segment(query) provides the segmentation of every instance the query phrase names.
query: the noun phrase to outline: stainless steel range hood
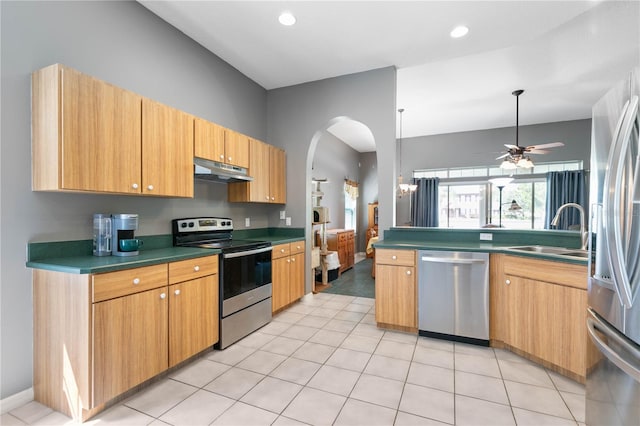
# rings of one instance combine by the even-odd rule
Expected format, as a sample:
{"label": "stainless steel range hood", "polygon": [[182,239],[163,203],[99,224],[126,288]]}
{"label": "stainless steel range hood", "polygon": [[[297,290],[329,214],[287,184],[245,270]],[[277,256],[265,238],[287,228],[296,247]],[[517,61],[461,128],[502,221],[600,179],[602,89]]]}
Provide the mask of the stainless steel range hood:
{"label": "stainless steel range hood", "polygon": [[241,167],[229,165],[214,161],[196,157],[194,158],[195,170],[195,178],[198,179],[218,183],[249,182],[254,179],[247,174],[247,169]]}

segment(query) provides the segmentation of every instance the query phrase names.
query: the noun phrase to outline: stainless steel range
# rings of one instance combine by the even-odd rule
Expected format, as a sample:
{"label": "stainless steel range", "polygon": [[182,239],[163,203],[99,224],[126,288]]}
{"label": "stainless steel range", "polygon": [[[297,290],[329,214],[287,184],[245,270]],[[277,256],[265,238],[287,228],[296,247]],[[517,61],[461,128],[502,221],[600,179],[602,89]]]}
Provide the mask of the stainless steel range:
{"label": "stainless steel range", "polygon": [[172,224],[173,246],[221,249],[219,272],[220,290],[220,338],[215,348],[223,349],[268,323],[272,319],[271,242],[233,240],[233,222],[230,218],[204,217],[198,218],[173,219]]}

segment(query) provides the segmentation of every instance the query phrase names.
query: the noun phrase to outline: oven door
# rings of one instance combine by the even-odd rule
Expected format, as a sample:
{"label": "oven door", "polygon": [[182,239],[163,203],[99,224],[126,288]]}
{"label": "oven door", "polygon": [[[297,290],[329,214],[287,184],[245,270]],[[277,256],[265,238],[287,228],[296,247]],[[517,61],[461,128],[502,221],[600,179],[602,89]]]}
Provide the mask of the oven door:
{"label": "oven door", "polygon": [[223,253],[221,297],[222,301],[222,318],[226,316],[271,297],[271,282],[272,278],[271,263],[272,246],[246,250]]}

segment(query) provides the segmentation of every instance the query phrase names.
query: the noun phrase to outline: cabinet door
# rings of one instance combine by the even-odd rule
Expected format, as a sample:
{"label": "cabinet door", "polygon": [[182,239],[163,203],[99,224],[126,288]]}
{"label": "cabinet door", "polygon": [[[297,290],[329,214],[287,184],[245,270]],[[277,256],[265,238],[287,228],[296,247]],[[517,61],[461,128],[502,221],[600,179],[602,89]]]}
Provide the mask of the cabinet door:
{"label": "cabinet door", "polygon": [[62,138],[60,150],[61,160],[61,188],[71,190],[129,193],[139,193],[141,178],[141,145],[140,141],[141,123],[141,97],[66,67],[61,69],[62,91],[61,89]]}
{"label": "cabinet door", "polygon": [[415,278],[415,267],[409,266],[401,266],[383,265],[377,264],[376,269],[375,292],[375,300],[376,322],[386,324],[404,327],[417,328],[417,288]]}
{"label": "cabinet door", "polygon": [[168,365],[168,310],[167,287],[165,287],[93,304],[93,406],[98,406],[167,369]]}
{"label": "cabinet door", "polygon": [[291,257],[287,256],[287,257],[278,258],[272,260],[272,311],[275,312],[287,304],[290,296],[289,287],[289,281],[291,266]]}
{"label": "cabinet door", "polygon": [[169,368],[181,362],[216,343],[218,339],[218,275],[210,275],[205,277],[169,286]]}
{"label": "cabinet door", "polygon": [[214,123],[197,118],[194,121],[194,156],[220,162],[225,162],[225,128]]}
{"label": "cabinet door", "polygon": [[284,150],[271,146],[270,147],[270,164],[269,168],[270,196],[270,201],[273,203],[286,204],[286,154]]}
{"label": "cabinet door", "polygon": [[304,295],[304,284],[305,278],[304,274],[305,270],[305,260],[304,253],[299,253],[291,256],[290,283],[289,281],[289,293],[288,304],[299,299]]}
{"label": "cabinet door", "polygon": [[142,159],[143,193],[149,195],[186,197],[193,197],[193,117],[181,111],[147,99],[143,99],[142,108],[142,147],[143,155]]}
{"label": "cabinet door", "polygon": [[269,169],[270,153],[268,145],[260,141],[254,139],[250,139],[250,155],[249,174],[255,179],[249,184],[250,188],[250,197],[249,201],[258,202],[269,202],[270,198],[269,193]]}
{"label": "cabinet door", "polygon": [[250,163],[249,158],[249,138],[246,136],[237,132],[225,128],[225,154],[224,161],[225,163],[235,165],[240,167],[249,168]]}

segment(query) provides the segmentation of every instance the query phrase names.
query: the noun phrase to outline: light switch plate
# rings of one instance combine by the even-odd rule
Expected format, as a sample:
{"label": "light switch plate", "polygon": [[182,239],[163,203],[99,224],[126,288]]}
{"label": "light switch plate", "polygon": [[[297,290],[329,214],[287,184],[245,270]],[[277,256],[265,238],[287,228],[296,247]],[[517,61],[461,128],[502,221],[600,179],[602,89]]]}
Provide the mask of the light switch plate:
{"label": "light switch plate", "polygon": [[285,220],[286,216],[286,211],[282,210],[284,211],[280,211],[280,218],[281,220]]}
{"label": "light switch plate", "polygon": [[493,234],[491,233],[480,233],[480,240],[483,241],[492,241],[493,237]]}
{"label": "light switch plate", "polygon": [[248,217],[246,218],[245,219],[245,227],[250,227],[250,218]]}
{"label": "light switch plate", "polygon": [[291,226],[291,217],[286,217],[286,223],[285,221],[286,226]]}

